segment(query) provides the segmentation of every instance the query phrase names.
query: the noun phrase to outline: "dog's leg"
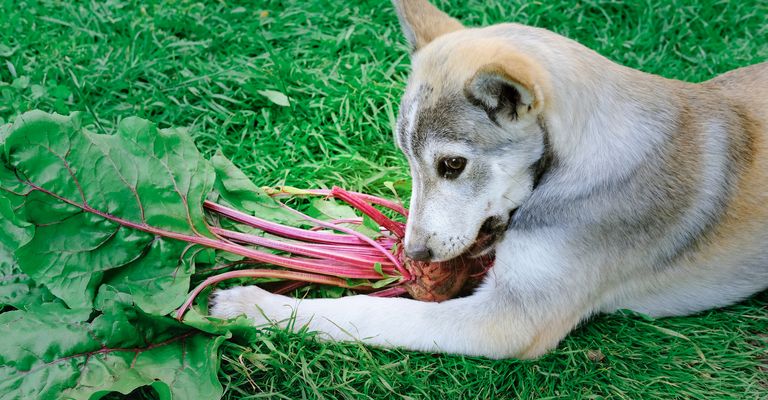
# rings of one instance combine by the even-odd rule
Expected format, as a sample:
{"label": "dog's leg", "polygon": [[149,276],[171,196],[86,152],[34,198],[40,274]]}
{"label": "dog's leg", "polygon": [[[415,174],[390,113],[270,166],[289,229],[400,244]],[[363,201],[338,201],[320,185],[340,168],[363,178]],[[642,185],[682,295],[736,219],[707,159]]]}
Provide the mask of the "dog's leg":
{"label": "dog's leg", "polygon": [[552,348],[587,314],[580,298],[586,292],[584,287],[579,287],[580,279],[559,279],[549,275],[557,270],[544,270],[539,266],[527,270],[497,265],[481,287],[473,295],[438,303],[431,303],[399,298],[380,298],[362,295],[335,299],[308,299],[300,300],[272,294],[254,286],[217,291],[211,313],[217,317],[233,317],[245,313],[257,326],[275,322],[284,327],[295,317],[294,330],[305,326],[340,341],[358,340],[374,345],[424,351],[447,352],[496,358],[537,356]]}

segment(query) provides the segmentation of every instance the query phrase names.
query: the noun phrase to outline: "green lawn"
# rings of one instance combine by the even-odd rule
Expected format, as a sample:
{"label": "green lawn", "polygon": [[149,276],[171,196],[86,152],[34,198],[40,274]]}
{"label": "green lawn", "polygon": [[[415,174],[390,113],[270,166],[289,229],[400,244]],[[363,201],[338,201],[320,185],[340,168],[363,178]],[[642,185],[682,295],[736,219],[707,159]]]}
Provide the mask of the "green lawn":
{"label": "green lawn", "polygon": [[[189,126],[198,146],[210,155],[220,149],[259,184],[322,187],[333,185],[386,195],[384,182],[407,179],[407,165],[392,143],[392,128],[409,66],[407,52],[389,1],[288,0],[247,2],[133,1],[114,0],[73,2],[0,0],[0,124],[34,107],[61,113],[85,109],[98,129],[109,132],[121,118],[135,114],[168,126]],[[692,317],[651,320],[634,314],[597,317],[570,335],[556,351],[536,361],[501,361],[368,348],[357,344],[316,343],[309,335],[266,330],[253,343],[225,344],[220,375],[227,389],[226,398],[446,398],[617,398],[768,399],[768,295],[764,293],[742,304]],[[690,2],[681,0],[532,2],[500,0],[494,2],[453,0],[439,5],[469,25],[514,21],[547,28],[577,40],[619,63],[672,78],[701,81],[734,68],[768,59],[768,4],[763,0]],[[290,106],[276,105],[259,91],[276,90],[289,96]]]}

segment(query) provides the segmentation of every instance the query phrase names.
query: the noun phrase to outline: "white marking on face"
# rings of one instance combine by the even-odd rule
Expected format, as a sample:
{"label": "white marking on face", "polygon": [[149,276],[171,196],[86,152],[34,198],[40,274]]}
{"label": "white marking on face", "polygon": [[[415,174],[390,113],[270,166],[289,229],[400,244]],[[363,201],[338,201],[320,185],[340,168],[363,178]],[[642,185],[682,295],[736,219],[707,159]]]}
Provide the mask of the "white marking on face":
{"label": "white marking on face", "polygon": [[[412,211],[416,205],[416,202],[419,196],[418,191],[419,184],[418,176],[415,171],[415,167],[411,165],[412,186],[410,203],[409,207]],[[414,224],[411,217],[409,217],[406,226],[404,242],[408,244],[413,237],[413,228]],[[411,211],[411,215],[413,214]]]}
{"label": "white marking on face", "polygon": [[415,99],[411,104],[407,114],[406,119],[405,131],[400,133],[402,135],[407,139],[406,145],[410,150],[412,142],[411,139],[413,136],[417,118],[419,107],[419,100]]}

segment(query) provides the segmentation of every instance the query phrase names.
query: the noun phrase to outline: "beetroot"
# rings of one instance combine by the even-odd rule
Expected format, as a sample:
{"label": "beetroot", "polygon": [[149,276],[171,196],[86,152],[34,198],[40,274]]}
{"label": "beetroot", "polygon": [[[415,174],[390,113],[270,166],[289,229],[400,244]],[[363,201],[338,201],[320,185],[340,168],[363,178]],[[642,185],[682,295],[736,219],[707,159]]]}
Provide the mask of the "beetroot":
{"label": "beetroot", "polygon": [[474,258],[467,256],[462,256],[445,262],[418,262],[406,260],[405,267],[411,273],[412,279],[401,283],[413,298],[418,300],[440,302],[470,291],[479,283],[480,279],[493,264],[493,256],[485,256]]}

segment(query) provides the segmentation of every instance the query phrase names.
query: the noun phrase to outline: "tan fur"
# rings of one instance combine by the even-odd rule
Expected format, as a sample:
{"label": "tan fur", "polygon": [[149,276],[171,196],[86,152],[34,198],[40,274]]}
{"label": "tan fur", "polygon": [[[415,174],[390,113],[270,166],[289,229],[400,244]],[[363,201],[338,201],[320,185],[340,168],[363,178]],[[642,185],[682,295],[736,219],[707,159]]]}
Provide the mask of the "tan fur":
{"label": "tan fur", "polygon": [[[448,34],[440,38],[440,41],[414,55],[419,60],[418,67],[412,71],[412,79],[427,83],[437,90],[433,98],[438,98],[442,90],[456,90],[465,86],[479,73],[495,71],[522,85],[531,92],[536,100],[535,108],[541,108],[551,86],[546,71],[535,61],[530,57],[518,51],[512,45],[492,39],[458,42],[450,40],[452,36]],[[450,57],[447,53],[462,54],[462,57]],[[445,47],[450,47],[449,52]]]}
{"label": "tan fur", "polygon": [[548,86],[546,79],[543,75],[543,71],[538,67],[528,58],[520,54],[508,54],[506,57],[496,62],[489,63],[479,67],[473,76],[465,84],[465,92],[469,85],[481,75],[496,75],[511,83],[520,87],[529,93],[534,98],[531,107],[538,112],[542,111],[544,103],[544,96],[542,87]]}
{"label": "tan fur", "polygon": [[680,121],[681,127],[679,132],[688,138],[682,144],[689,148],[690,161],[681,163],[680,178],[685,179],[700,168],[696,154],[700,144],[696,142],[697,133],[702,130],[700,112],[705,109],[719,109],[723,119],[727,120],[728,137],[731,142],[732,164],[739,176],[737,186],[725,207],[725,216],[719,223],[695,258],[694,264],[709,263],[719,263],[725,268],[739,264],[732,262],[750,248],[757,249],[762,247],[766,236],[765,227],[768,223],[768,147],[768,96],[762,95],[768,91],[768,70],[765,63],[728,72],[709,81],[697,85],[683,84],[680,88],[683,94],[695,93],[696,103],[685,105]]}
{"label": "tan fur", "polygon": [[412,46],[416,49],[419,49],[431,42],[436,38],[450,32],[463,29],[463,25],[455,19],[447,16],[425,0],[414,0],[396,4],[399,17],[413,22],[413,26],[412,33],[414,37],[408,39],[413,40]]}
{"label": "tan fur", "polygon": [[[725,216],[714,232],[705,250],[698,257],[703,262],[723,261],[724,266],[736,264],[730,262],[734,256],[743,255],[742,249],[752,247],[756,249],[765,246],[765,227],[768,223],[768,142],[766,138],[766,125],[757,119],[753,112],[760,110],[745,109],[737,105],[737,111],[729,133],[732,139],[744,141],[739,149],[737,161],[740,175],[734,195],[726,206]],[[750,97],[747,91],[739,93]]]}

